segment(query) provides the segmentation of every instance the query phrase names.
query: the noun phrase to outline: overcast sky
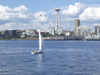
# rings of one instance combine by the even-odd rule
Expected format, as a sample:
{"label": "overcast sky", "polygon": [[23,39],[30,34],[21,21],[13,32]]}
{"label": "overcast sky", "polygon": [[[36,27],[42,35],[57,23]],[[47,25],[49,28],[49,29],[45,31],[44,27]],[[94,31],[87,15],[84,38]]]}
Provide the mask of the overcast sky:
{"label": "overcast sky", "polygon": [[15,29],[19,29],[23,30],[24,29],[42,29],[47,30],[52,26],[56,27],[56,13],[55,8],[59,7],[61,10],[59,14],[59,26],[63,27],[64,30],[74,30],[74,20],[78,18],[79,20],[80,18],[81,26],[86,26],[93,30],[95,25],[100,25],[100,0],[0,0],[0,30]]}

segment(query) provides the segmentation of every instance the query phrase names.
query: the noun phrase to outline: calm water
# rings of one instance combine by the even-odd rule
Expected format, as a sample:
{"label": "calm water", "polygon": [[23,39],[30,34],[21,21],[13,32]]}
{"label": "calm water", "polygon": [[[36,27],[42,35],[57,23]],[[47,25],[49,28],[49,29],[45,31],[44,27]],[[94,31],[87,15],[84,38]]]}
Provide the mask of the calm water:
{"label": "calm water", "polygon": [[0,41],[0,75],[100,75],[100,41],[45,41],[45,49],[44,54],[32,55],[31,52],[34,49],[38,49],[38,41],[26,41],[22,40],[24,41]]}

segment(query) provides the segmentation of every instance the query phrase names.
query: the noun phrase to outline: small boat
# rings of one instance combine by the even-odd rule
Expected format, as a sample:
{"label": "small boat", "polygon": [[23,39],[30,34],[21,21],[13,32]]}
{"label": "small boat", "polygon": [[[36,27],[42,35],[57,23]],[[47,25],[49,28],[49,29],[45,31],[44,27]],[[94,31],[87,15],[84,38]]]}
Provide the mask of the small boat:
{"label": "small boat", "polygon": [[30,53],[33,54],[42,54],[44,50],[44,41],[42,36],[39,30],[39,50],[34,50]]}

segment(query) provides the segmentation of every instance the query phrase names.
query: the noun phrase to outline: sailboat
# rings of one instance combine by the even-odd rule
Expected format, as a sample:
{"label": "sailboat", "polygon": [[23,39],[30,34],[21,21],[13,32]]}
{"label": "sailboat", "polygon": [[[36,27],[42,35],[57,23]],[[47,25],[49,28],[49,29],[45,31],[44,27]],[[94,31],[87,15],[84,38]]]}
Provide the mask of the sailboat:
{"label": "sailboat", "polygon": [[35,50],[30,53],[35,54],[42,54],[44,50],[44,41],[42,36],[39,30],[39,50]]}

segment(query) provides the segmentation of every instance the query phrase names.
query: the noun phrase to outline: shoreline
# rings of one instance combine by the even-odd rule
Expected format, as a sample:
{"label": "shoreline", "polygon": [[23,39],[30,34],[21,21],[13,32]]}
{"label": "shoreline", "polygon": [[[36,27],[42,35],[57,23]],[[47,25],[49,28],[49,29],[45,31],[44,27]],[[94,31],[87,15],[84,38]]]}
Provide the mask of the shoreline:
{"label": "shoreline", "polygon": [[[43,39],[46,41],[100,41],[100,39]],[[13,41],[16,40],[14,41],[21,40],[19,41],[24,40],[38,40],[38,38],[34,38],[36,39],[0,39],[1,40],[11,40]]]}

